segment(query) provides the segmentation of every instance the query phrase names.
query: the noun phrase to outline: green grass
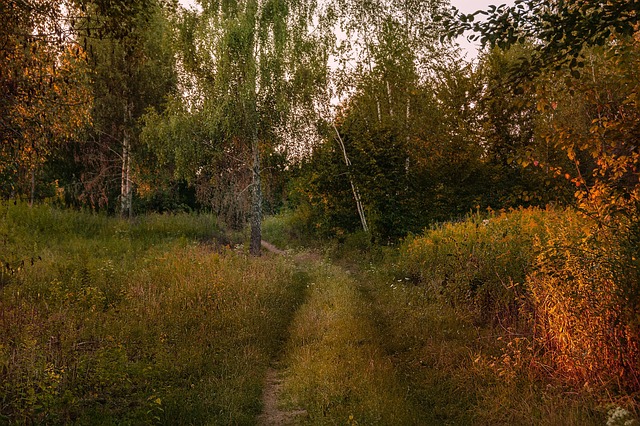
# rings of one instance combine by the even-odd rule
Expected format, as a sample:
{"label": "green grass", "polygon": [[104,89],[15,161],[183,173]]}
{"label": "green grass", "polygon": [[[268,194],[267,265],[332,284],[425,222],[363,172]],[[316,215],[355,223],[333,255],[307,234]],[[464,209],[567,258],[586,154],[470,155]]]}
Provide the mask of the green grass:
{"label": "green grass", "polygon": [[284,258],[252,259],[216,244],[215,219],[207,215],[147,216],[132,222],[84,213],[61,211],[46,206],[2,205],[2,243],[0,255],[5,262],[0,293],[0,423],[93,424],[251,424],[261,410],[261,396],[265,370],[281,346],[293,311],[299,303],[307,277]]}
{"label": "green grass", "polygon": [[[419,425],[604,425],[607,408],[602,398],[541,373],[538,348],[517,321],[506,321],[500,310],[514,306],[509,302],[523,294],[504,284],[525,283],[534,251],[531,244],[560,212],[520,211],[440,226],[409,240],[398,249],[374,247],[364,235],[353,235],[324,246],[324,261],[316,254],[249,258],[244,250],[227,247],[213,217],[205,215],[149,215],[131,222],[87,213],[57,210],[50,207],[4,204],[0,206],[0,257],[4,266],[0,278],[0,424],[254,424],[259,413],[266,370],[277,359],[284,382],[283,406],[305,409],[307,415],[298,419],[302,424]],[[265,238],[283,248],[301,247],[294,234],[287,234],[287,221],[280,217],[265,222]]]}
{"label": "green grass", "polygon": [[597,425],[606,423],[608,401],[595,393],[573,387],[542,371],[543,359],[528,328],[528,311],[518,311],[526,280],[533,267],[536,254],[534,242],[546,239],[547,225],[574,213],[561,211],[521,210],[482,217],[474,216],[463,222],[442,225],[408,240],[397,249],[373,247],[358,234],[329,245],[324,251],[342,268],[325,264],[312,271],[306,302],[298,311],[292,326],[285,365],[286,400],[289,406],[300,407],[307,411],[306,424],[319,424],[530,425]]}
{"label": "green grass", "polygon": [[317,268],[312,275],[313,281],[308,285],[306,302],[298,311],[292,326],[286,357],[285,390],[290,405],[304,408],[308,414],[305,422],[311,424],[421,424],[418,411],[406,398],[406,390],[400,383],[392,364],[383,349],[382,337],[377,331],[370,315],[372,308],[359,291],[353,278],[340,268],[324,265]]}

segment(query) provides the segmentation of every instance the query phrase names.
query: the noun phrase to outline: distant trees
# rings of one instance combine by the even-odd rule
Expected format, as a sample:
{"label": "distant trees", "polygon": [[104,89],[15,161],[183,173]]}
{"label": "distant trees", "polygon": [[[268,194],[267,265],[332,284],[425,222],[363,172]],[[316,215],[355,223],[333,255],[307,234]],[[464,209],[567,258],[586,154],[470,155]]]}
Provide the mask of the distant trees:
{"label": "distant trees", "polygon": [[161,105],[167,93],[175,91],[175,75],[172,52],[168,50],[166,11],[170,5],[153,0],[127,1],[18,1],[8,0],[0,6],[6,25],[0,30],[2,65],[0,69],[0,101],[3,111],[0,120],[2,142],[0,168],[3,197],[20,197],[28,194],[32,202],[35,198],[39,172],[43,181],[38,198],[56,196],[54,189],[63,193],[68,202],[115,210],[116,197],[120,200],[119,211],[126,215],[130,214],[136,167],[132,159],[140,147],[136,142],[139,131],[139,118],[150,105]]}
{"label": "distant trees", "polygon": [[80,199],[95,207],[107,207],[113,210],[117,209],[122,216],[131,216],[135,185],[141,182],[146,166],[140,161],[136,162],[136,156],[144,156],[144,146],[139,145],[140,118],[150,106],[161,109],[168,95],[175,93],[177,85],[169,24],[166,15],[170,12],[163,9],[161,2],[154,0],[141,0],[136,2],[110,3],[98,1],[84,3],[85,13],[82,20],[77,22],[78,43],[86,47],[91,74],[90,89],[94,97],[92,112],[92,126],[87,129],[84,141],[72,147],[77,161],[75,180],[83,186],[78,195]]}
{"label": "distant trees", "polygon": [[[319,4],[297,0],[202,1],[202,11],[185,11],[173,0],[108,1],[104,0],[70,0],[66,2],[7,1],[0,7],[9,20],[0,31],[3,63],[0,72],[1,137],[0,170],[3,197],[36,197],[37,187],[63,190],[68,202],[130,215],[135,200],[163,193],[174,199],[157,205],[177,206],[195,194],[235,229],[252,220],[252,253],[259,254],[262,209],[279,207],[288,188],[293,188],[291,205],[303,206],[309,226],[329,236],[366,228],[377,241],[390,242],[435,222],[458,217],[474,209],[502,208],[572,201],[582,206],[602,193],[619,201],[591,208],[627,212],[636,198],[637,104],[637,2],[517,2],[515,8],[499,7],[469,15],[454,14],[445,19],[448,2],[438,0],[368,1],[336,0]],[[475,67],[461,61],[455,48],[438,40],[470,29],[489,46]],[[334,114],[329,102],[341,102]],[[478,23],[474,19],[483,13],[488,19]]]}

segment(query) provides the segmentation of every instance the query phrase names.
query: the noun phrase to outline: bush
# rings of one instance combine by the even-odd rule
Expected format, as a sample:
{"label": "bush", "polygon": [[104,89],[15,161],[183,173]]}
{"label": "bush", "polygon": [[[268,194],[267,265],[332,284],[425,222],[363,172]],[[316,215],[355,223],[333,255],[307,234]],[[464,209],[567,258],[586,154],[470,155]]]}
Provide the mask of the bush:
{"label": "bush", "polygon": [[[568,381],[595,388],[626,392],[640,392],[640,324],[637,309],[637,300],[629,288],[629,274],[619,266],[625,263],[625,237],[620,230],[602,228],[590,219],[566,215],[564,221],[554,224],[545,243],[537,242],[538,255],[535,262],[535,269],[527,281],[536,313],[536,320],[534,324],[537,342],[545,351],[545,360]],[[639,284],[635,281],[636,292]]]}
{"label": "bush", "polygon": [[395,274],[411,277],[444,303],[451,305],[464,314],[468,312],[476,321],[518,329],[517,345],[522,346],[522,335],[535,344],[529,365],[541,372],[552,372],[566,382],[602,391],[606,390],[626,394],[640,391],[640,331],[637,269],[635,252],[629,248],[634,238],[631,225],[605,227],[598,222],[572,210],[552,210],[524,209],[510,212],[492,213],[487,216],[473,215],[463,222],[443,224],[426,231],[422,236],[408,238],[402,246],[395,267],[400,269]]}
{"label": "bush", "polygon": [[469,312],[478,322],[506,322],[512,324],[518,321],[523,299],[527,293],[525,286],[527,274],[532,270],[534,254],[533,243],[535,238],[545,234],[545,223],[561,213],[552,210],[522,209],[509,212],[491,212],[487,215],[475,214],[462,222],[441,224],[425,232],[422,236],[410,237],[402,244],[397,266],[402,272],[397,272],[427,286],[446,303]]}

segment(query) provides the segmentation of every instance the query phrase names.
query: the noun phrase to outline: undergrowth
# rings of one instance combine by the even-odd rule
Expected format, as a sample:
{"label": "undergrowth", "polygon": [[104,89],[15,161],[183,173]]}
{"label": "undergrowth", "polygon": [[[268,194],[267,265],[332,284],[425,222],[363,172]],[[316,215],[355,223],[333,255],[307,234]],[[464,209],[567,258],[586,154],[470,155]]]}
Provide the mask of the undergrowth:
{"label": "undergrowth", "polygon": [[[459,318],[466,318],[473,324],[493,330],[502,346],[500,356],[487,358],[478,353],[476,365],[487,364],[503,379],[517,380],[526,376],[525,384],[550,382],[597,401],[600,406],[611,404],[635,411],[638,406],[640,359],[637,316],[638,284],[634,277],[635,269],[619,267],[632,261],[626,258],[625,233],[601,226],[597,221],[571,210],[520,209],[515,211],[472,216],[463,222],[442,224],[404,242],[395,258],[387,264],[396,276],[403,276],[435,300],[439,306],[451,308]],[[533,394],[545,398],[549,395],[535,387]]]}
{"label": "undergrowth", "polygon": [[311,268],[305,302],[296,313],[284,357],[285,406],[303,409],[308,415],[299,421],[304,424],[419,425],[464,425],[468,424],[507,425],[551,424],[566,425],[599,425],[605,422],[607,408],[588,394],[577,393],[560,383],[530,374],[526,342],[510,331],[479,323],[471,312],[466,314],[446,303],[428,287],[413,282],[408,277],[400,276],[384,262],[378,264],[366,262],[343,267],[323,263]]}

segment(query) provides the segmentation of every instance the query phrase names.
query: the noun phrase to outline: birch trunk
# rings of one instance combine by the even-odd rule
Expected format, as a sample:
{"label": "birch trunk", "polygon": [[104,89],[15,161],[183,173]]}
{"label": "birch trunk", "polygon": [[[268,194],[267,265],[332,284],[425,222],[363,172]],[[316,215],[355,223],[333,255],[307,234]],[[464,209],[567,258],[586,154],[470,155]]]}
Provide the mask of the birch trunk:
{"label": "birch trunk", "polygon": [[128,103],[125,107],[125,128],[123,132],[122,153],[121,178],[121,187],[120,202],[121,216],[130,218],[132,214],[132,189],[130,172],[131,174],[131,159],[130,155],[131,147],[130,133],[127,127],[130,121],[129,119],[131,113]]}
{"label": "birch trunk", "polygon": [[[358,213],[360,218],[363,229],[366,233],[370,233],[369,232],[368,224],[366,218],[365,213],[358,190],[354,183],[349,170],[349,179],[356,204]],[[333,124],[333,128],[336,133],[337,139],[339,143],[342,150],[345,163],[348,169],[350,169],[351,163],[348,157],[346,152],[346,148],[342,139],[334,123]]]}
{"label": "birch trunk", "polygon": [[251,142],[253,163],[252,168],[252,203],[251,226],[250,249],[250,254],[254,256],[261,256],[261,232],[262,210],[263,194],[262,196],[260,169],[260,155],[258,137],[255,130]]}

